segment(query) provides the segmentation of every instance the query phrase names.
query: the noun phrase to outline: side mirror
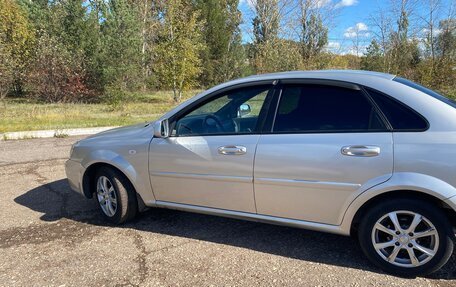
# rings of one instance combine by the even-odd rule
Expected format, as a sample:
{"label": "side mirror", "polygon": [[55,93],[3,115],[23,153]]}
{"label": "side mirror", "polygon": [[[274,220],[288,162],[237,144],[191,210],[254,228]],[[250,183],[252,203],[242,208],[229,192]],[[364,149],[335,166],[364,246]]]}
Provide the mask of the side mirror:
{"label": "side mirror", "polygon": [[166,120],[160,120],[155,122],[154,125],[154,137],[159,138],[165,138],[169,137],[169,124],[168,119],[164,119]]}
{"label": "side mirror", "polygon": [[240,105],[240,106],[238,110],[238,117],[243,117],[251,113],[251,108],[249,104],[244,104]]}

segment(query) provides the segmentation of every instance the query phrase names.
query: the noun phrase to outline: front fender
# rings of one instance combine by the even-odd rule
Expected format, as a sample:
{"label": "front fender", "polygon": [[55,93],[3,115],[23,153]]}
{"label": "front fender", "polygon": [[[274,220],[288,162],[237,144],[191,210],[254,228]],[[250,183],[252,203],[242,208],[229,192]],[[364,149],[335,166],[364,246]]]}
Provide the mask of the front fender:
{"label": "front fender", "polygon": [[349,234],[353,220],[358,210],[367,202],[377,196],[389,192],[404,190],[421,192],[432,196],[444,201],[456,195],[456,188],[453,186],[437,178],[423,174],[403,172],[394,173],[392,177],[387,181],[381,184],[375,186],[365,191],[355,198],[349,206],[343,217],[341,228],[345,234]]}
{"label": "front fender", "polygon": [[120,155],[112,151],[108,150],[95,150],[89,153],[82,161],[81,164],[85,169],[89,168],[92,164],[99,163],[104,163],[109,164],[117,168],[123,172],[129,179],[133,184],[138,178],[137,173],[134,167],[124,158]]}
{"label": "front fender", "polygon": [[112,166],[118,169],[129,179],[136,191],[141,197],[144,202],[154,202],[155,199],[151,191],[149,177],[140,176],[144,173],[137,169],[144,168],[147,172],[147,163],[145,167],[141,165],[138,166],[132,163],[122,155],[110,150],[97,149],[90,152],[82,159],[81,164],[84,168],[86,170],[94,164],[104,163]]}

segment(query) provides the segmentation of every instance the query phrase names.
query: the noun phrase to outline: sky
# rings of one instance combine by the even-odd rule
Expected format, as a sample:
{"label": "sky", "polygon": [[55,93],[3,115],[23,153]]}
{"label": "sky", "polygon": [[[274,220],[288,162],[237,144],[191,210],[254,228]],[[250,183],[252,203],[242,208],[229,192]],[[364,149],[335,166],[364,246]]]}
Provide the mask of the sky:
{"label": "sky", "polygon": [[[375,26],[371,18],[377,14],[379,10],[390,10],[392,0],[316,0],[323,6],[330,7],[328,6],[337,7],[336,16],[331,19],[331,25],[329,29],[329,39],[327,49],[332,52],[340,54],[348,54],[346,53],[356,54],[354,47],[354,40],[357,30],[360,50],[357,52],[362,54],[367,46],[375,35]],[[254,15],[252,8],[254,0],[240,0],[238,9],[242,12],[243,18],[243,23],[241,27],[244,42],[252,42],[252,19]],[[427,10],[426,0],[410,0],[415,2],[413,6],[416,27],[413,28],[416,33],[418,38],[423,29],[424,25],[423,21],[419,17],[427,16]],[[447,16],[451,6],[455,6],[456,0],[438,0],[440,3],[436,18],[440,19]]]}

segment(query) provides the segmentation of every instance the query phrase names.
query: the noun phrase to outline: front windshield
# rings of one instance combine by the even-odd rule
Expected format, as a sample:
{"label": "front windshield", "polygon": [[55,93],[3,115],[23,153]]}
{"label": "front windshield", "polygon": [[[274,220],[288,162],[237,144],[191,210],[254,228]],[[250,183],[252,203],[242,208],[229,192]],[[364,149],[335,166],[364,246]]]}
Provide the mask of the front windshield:
{"label": "front windshield", "polygon": [[432,90],[414,82],[400,77],[395,77],[393,80],[400,83],[412,88],[413,88],[427,94],[453,107],[454,108],[456,108],[456,101],[452,99],[450,99]]}

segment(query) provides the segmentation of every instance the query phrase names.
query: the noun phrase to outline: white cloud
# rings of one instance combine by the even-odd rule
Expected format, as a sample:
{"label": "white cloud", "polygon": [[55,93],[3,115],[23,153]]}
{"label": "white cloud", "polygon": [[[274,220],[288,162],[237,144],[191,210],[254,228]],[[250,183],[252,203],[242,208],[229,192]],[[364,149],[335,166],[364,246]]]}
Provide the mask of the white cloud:
{"label": "white cloud", "polygon": [[327,49],[330,50],[336,50],[340,49],[341,45],[340,42],[334,41],[329,41],[327,45],[326,46]]}
{"label": "white cloud", "polygon": [[344,33],[344,37],[347,38],[366,37],[370,36],[371,35],[367,32],[368,30],[367,24],[360,22],[353,26],[352,26],[346,29]]}
{"label": "white cloud", "polygon": [[332,2],[332,0],[317,0],[315,3],[315,7],[313,8],[320,8],[325,7],[331,4]]}
{"label": "white cloud", "polygon": [[352,6],[358,4],[358,0],[342,0],[335,5],[336,8],[347,7]]}
{"label": "white cloud", "polygon": [[[438,36],[442,31],[443,30],[436,28],[438,29],[433,29],[432,34],[433,32],[433,36]],[[427,35],[430,34],[430,29],[425,28],[421,30],[421,32],[423,35]]]}
{"label": "white cloud", "polygon": [[360,22],[355,25],[358,30],[361,31],[367,31],[368,29],[367,25],[364,23]]}
{"label": "white cloud", "polygon": [[361,56],[366,53],[367,47],[369,46],[365,45],[359,45],[358,48],[354,47],[349,47],[342,49],[341,50],[339,54],[342,55],[346,55]]}

